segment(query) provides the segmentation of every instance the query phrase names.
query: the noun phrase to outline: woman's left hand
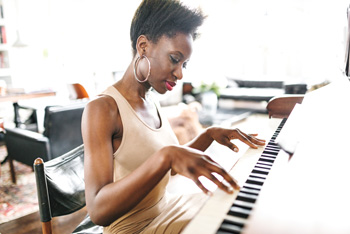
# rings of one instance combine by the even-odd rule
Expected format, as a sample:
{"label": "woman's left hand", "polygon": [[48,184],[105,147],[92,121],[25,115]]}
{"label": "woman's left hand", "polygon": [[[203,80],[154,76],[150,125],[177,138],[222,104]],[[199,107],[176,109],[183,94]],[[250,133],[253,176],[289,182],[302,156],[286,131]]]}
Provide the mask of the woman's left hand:
{"label": "woman's left hand", "polygon": [[265,145],[265,140],[259,139],[255,137],[259,134],[247,134],[243,132],[238,129],[229,129],[217,127],[212,127],[208,129],[207,128],[208,133],[212,139],[223,145],[224,145],[236,152],[240,151],[239,150],[237,146],[230,141],[237,138],[239,140],[251,147],[257,150],[258,146],[261,146]]}

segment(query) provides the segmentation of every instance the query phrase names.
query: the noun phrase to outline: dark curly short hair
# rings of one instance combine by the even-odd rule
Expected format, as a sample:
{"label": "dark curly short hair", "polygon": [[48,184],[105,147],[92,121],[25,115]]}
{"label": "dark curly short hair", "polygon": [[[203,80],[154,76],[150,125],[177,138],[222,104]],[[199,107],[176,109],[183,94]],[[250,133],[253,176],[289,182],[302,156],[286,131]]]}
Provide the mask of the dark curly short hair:
{"label": "dark curly short hair", "polygon": [[148,39],[154,43],[156,43],[161,36],[166,35],[171,38],[179,32],[192,35],[194,40],[197,36],[197,28],[202,25],[205,18],[200,9],[191,9],[188,7],[183,5],[180,1],[174,0],[143,0],[136,11],[131,24],[130,33],[131,42],[132,42],[133,55],[136,55],[136,44],[137,40],[140,35],[145,35]]}

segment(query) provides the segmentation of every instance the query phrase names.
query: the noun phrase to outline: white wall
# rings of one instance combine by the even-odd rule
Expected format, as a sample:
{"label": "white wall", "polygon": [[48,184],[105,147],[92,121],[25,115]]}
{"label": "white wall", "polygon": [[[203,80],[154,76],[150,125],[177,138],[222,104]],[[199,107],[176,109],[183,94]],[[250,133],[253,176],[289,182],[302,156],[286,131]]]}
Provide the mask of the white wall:
{"label": "white wall", "polygon": [[[247,79],[288,80],[315,83],[331,79],[341,73],[344,58],[346,27],[346,10],[348,3],[344,0],[241,0],[187,0],[190,5],[201,5],[208,18],[201,29],[202,35],[195,43],[195,50],[188,67],[186,81],[224,81],[225,76]],[[13,71],[13,81],[15,86],[30,89],[49,87],[65,90],[65,83],[78,82],[86,84],[89,90],[98,92],[113,81],[111,72],[124,70],[131,60],[131,48],[129,38],[129,27],[132,16],[140,0],[117,1],[113,0],[18,0],[18,13],[16,9],[15,0],[3,0],[8,24],[8,43],[15,42],[17,25],[16,17],[19,13],[18,24],[23,41],[28,44],[27,48],[11,48],[10,64]]]}

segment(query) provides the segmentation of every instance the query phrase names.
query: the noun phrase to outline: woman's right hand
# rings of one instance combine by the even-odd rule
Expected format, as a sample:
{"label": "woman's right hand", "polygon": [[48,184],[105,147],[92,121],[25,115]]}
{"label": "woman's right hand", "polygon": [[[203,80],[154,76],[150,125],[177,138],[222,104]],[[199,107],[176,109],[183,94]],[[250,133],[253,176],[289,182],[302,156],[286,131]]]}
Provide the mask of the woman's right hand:
{"label": "woman's right hand", "polygon": [[[161,150],[164,150],[166,155],[169,156],[171,165],[170,166],[172,171],[189,178],[195,182],[196,184],[204,193],[209,194],[211,193],[202,183],[199,179],[200,176],[203,176],[207,178],[217,185],[219,188],[229,193],[233,193],[233,189],[239,189],[239,186],[236,180],[235,180],[228,174],[226,170],[208,156],[201,151],[189,147],[179,146],[174,145],[165,147]],[[224,183],[216,178],[213,173],[216,173],[222,176],[225,181],[227,181],[230,186],[228,186]]]}

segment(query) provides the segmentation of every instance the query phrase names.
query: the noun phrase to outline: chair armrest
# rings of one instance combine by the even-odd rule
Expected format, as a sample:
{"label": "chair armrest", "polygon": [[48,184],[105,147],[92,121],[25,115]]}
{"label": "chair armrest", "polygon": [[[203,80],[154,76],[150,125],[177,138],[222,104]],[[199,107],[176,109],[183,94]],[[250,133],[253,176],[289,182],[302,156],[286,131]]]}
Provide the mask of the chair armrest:
{"label": "chair armrest", "polygon": [[8,153],[9,157],[15,160],[23,163],[27,165],[32,166],[34,161],[37,157],[41,157],[44,161],[48,161],[51,157],[50,152],[49,139],[41,134],[27,130],[23,129],[15,128],[5,128],[5,134],[4,138]]}
{"label": "chair armrest", "polygon": [[273,98],[268,102],[267,107],[266,107],[269,114],[269,117],[280,118],[284,118],[288,117],[296,104],[297,103],[302,103],[304,96],[305,95],[296,95],[290,94],[292,95],[287,95],[277,96]]}
{"label": "chair armrest", "polygon": [[34,171],[36,180],[37,192],[39,207],[40,218],[41,222],[48,222],[52,219],[51,214],[47,184],[45,172],[44,167],[44,163],[42,159],[41,158],[37,158],[34,162]]}

